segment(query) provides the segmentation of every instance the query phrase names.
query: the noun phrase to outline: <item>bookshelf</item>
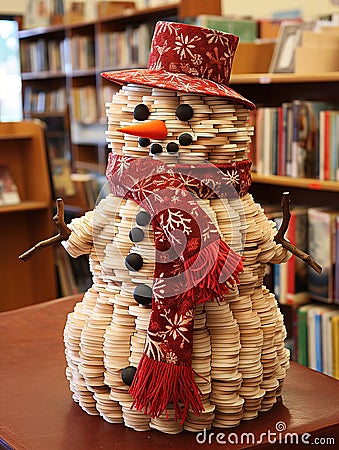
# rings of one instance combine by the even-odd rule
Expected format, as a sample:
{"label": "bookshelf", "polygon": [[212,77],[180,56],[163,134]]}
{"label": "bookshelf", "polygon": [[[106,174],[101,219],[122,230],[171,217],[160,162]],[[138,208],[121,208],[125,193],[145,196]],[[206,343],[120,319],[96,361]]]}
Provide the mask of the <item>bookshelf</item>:
{"label": "bookshelf", "polygon": [[50,182],[45,147],[43,126],[35,120],[11,123],[0,123],[0,160],[8,166],[18,190],[21,201],[17,204],[0,206],[0,225],[1,255],[0,266],[1,300],[0,311],[9,310],[56,297],[56,282],[53,249],[49,249],[39,254],[28,264],[19,260],[18,256],[38,241],[53,234]]}
{"label": "bookshelf", "polygon": [[[253,101],[259,107],[278,107],[284,102],[292,102],[297,99],[332,103],[338,105],[337,110],[339,110],[339,72],[328,72],[330,73],[302,74],[236,74],[231,79],[231,86],[240,93]],[[338,368],[339,356],[337,351],[333,351],[333,364],[336,364],[337,368],[333,367],[329,371],[329,365],[319,352],[319,348],[325,354],[328,348],[328,337],[331,333],[326,331],[326,336],[309,327],[318,310],[323,311],[318,314],[318,323],[322,323],[322,314],[325,315],[326,308],[329,308],[328,315],[339,316],[339,304],[326,304],[326,300],[320,301],[310,295],[308,301],[314,306],[306,307],[302,306],[296,302],[288,301],[280,306],[283,312],[294,359],[300,363],[339,378]],[[258,173],[252,172],[252,192],[256,200],[262,204],[279,204],[283,191],[290,191],[291,207],[303,205],[308,212],[311,206],[321,207],[325,205],[336,207],[339,203],[339,181],[321,180],[317,178],[306,178]],[[336,328],[338,323],[334,319],[332,327],[332,333]],[[285,271],[288,280],[292,276],[288,272],[288,265]],[[304,233],[309,232],[305,228]],[[310,311],[308,315],[306,308]],[[317,364],[313,363],[315,358]]]}
{"label": "bookshelf", "polygon": [[277,105],[285,101],[289,101],[296,98],[301,99],[308,99],[328,101],[339,101],[338,87],[339,79],[339,72],[330,72],[326,73],[306,74],[297,74],[293,73],[289,74],[236,74],[231,77],[231,85],[241,93],[249,97],[255,104]]}
{"label": "bookshelf", "polygon": [[[337,103],[339,108],[339,72],[330,72],[328,73],[306,74],[237,74],[231,77],[231,86],[243,95],[252,100],[258,106],[278,106],[285,102],[290,102],[295,99],[304,100],[311,100]],[[292,201],[296,203],[315,203],[319,205],[324,204],[324,195],[326,195],[326,202],[337,205],[339,198],[339,182],[307,178],[297,178],[288,176],[266,175],[259,173],[252,173],[254,192],[259,198],[268,201],[279,201],[283,189],[288,188],[291,192]]]}

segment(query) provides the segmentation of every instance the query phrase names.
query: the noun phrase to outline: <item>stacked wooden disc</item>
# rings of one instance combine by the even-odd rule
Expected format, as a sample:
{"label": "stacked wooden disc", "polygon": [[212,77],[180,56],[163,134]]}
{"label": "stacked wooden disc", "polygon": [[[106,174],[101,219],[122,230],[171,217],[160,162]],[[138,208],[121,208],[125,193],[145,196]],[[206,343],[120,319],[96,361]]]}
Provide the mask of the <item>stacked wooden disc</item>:
{"label": "stacked wooden disc", "polygon": [[[122,423],[136,430],[156,429],[166,433],[178,433],[184,430],[198,432],[211,427],[234,427],[241,421],[255,418],[259,411],[268,411],[280,395],[290,357],[284,345],[286,333],[276,299],[262,283],[267,262],[281,263],[288,259],[288,252],[274,242],[275,225],[267,219],[261,206],[248,193],[240,198],[197,200],[216,225],[224,240],[237,252],[243,255],[244,270],[239,276],[239,285],[229,290],[223,301],[196,305],[192,361],[196,384],[201,392],[204,410],[199,417],[189,410],[185,423],[176,420],[172,404],[156,419],[134,409],[129,389],[135,370],[144,351],[150,315],[155,252],[151,220],[143,209],[131,200],[121,199],[109,194],[94,210],[75,220],[69,226],[73,232],[64,247],[74,258],[83,253],[90,254],[90,266],[93,276],[93,285],[85,294],[83,299],[68,316],[64,334],[68,377],[74,400],[89,414],[100,414],[107,422]],[[121,88],[107,106],[108,127],[107,136],[108,145],[115,154],[137,157],[150,156],[172,166],[177,163],[195,163],[208,159],[212,164],[246,160],[253,130],[248,121],[250,111],[239,105],[235,105],[220,97],[202,96],[131,84]],[[118,132],[116,128],[139,122],[132,115],[138,104],[146,104],[150,112],[147,122],[157,119],[165,121],[168,132],[167,138],[160,141],[150,141],[149,145],[141,146],[138,137]],[[176,109],[181,104],[190,104],[194,116],[187,121],[177,118]],[[130,254],[142,258],[142,266],[134,271],[126,262]],[[162,152],[150,153],[151,143],[160,144]],[[178,152],[167,152],[169,143],[177,143]],[[180,144],[179,139],[184,132],[193,138]],[[137,218],[141,212],[143,220]]]}

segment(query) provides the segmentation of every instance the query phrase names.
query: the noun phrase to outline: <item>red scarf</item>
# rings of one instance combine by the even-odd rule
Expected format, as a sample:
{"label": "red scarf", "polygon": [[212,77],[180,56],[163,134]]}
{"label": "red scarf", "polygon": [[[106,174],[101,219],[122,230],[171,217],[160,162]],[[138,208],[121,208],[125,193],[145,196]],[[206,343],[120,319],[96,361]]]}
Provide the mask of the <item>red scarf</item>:
{"label": "red scarf", "polygon": [[232,250],[222,239],[213,221],[198,203],[197,198],[208,199],[244,195],[251,184],[249,160],[217,166],[207,162],[197,165],[182,165],[168,166],[162,162],[151,158],[133,158],[110,154],[106,174],[113,194],[120,197],[132,199],[151,214],[156,251],[152,293],[152,308],[144,353],[140,361],[130,389],[134,402],[133,406],[138,410],[142,410],[153,417],[157,417],[164,411],[169,403],[173,403],[177,417],[184,421],[190,407],[198,416],[203,409],[199,390],[194,381],[194,372],[191,366],[193,328],[195,305],[210,300],[221,299],[238,281],[238,275],[243,269],[241,257]]}

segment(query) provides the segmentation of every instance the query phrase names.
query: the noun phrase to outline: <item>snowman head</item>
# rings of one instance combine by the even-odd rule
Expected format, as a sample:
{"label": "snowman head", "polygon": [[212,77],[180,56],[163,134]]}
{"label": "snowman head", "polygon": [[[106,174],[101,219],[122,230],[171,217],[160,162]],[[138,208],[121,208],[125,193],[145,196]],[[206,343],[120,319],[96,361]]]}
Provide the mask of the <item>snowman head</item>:
{"label": "snowman head", "polygon": [[254,108],[253,103],[243,97],[228,86],[234,55],[239,38],[231,34],[196,26],[167,22],[158,22],[155,29],[147,69],[136,69],[101,73],[104,78],[123,85],[108,106],[108,141],[114,153],[137,157],[150,155],[154,158],[169,162],[197,162],[200,158],[216,164],[246,159],[253,129],[248,124],[249,111]]}

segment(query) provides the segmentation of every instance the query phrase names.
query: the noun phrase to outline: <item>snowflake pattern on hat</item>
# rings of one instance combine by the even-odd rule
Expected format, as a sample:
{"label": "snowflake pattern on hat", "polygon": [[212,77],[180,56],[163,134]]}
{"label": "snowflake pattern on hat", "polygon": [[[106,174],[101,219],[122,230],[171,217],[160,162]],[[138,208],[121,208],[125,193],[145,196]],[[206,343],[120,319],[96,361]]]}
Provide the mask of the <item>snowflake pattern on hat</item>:
{"label": "snowflake pattern on hat", "polygon": [[239,38],[235,35],[203,27],[179,23],[159,21],[156,26],[153,37],[147,69],[138,69],[103,72],[101,76],[111,81],[123,84],[132,83],[185,92],[225,97],[236,103],[242,104],[252,109],[256,108],[253,103],[228,86],[230,78],[233,61]]}
{"label": "snowflake pattern on hat", "polygon": [[232,66],[233,59],[239,38],[233,34],[225,33],[216,30],[183,24],[163,23],[161,22],[157,24],[152,43],[148,67],[151,70],[164,70],[174,73],[183,73],[203,79],[210,80],[220,84],[228,85]]}

